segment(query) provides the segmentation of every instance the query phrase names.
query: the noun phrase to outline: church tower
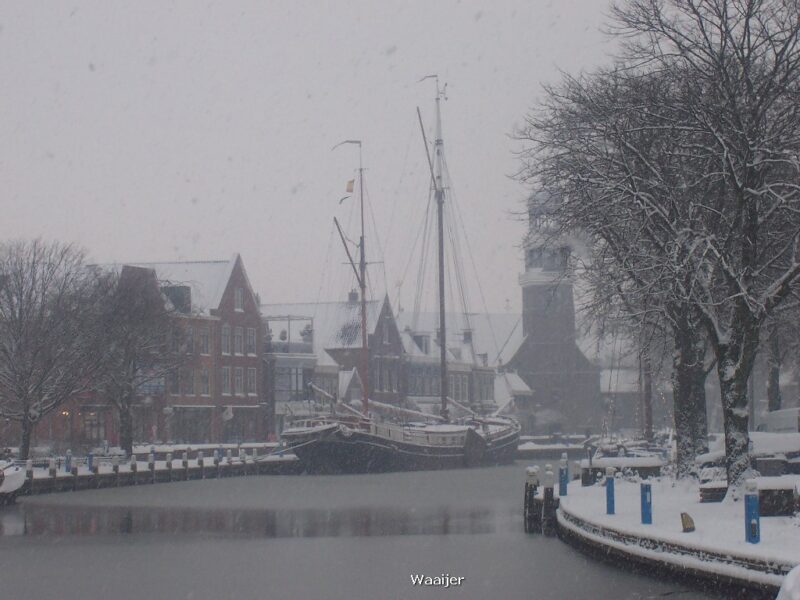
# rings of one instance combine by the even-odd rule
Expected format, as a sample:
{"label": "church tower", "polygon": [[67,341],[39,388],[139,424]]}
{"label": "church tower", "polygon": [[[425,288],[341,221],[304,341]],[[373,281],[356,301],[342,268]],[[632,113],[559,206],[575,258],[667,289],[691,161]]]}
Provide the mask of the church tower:
{"label": "church tower", "polygon": [[525,269],[518,279],[522,289],[522,324],[524,341],[508,367],[515,369],[533,391],[538,413],[537,429],[541,434],[556,431],[582,432],[597,429],[599,402],[599,371],[586,358],[576,344],[576,320],[570,259],[575,248],[575,240],[559,232],[550,215],[552,199],[541,193],[530,198],[528,206],[529,230],[524,241]]}

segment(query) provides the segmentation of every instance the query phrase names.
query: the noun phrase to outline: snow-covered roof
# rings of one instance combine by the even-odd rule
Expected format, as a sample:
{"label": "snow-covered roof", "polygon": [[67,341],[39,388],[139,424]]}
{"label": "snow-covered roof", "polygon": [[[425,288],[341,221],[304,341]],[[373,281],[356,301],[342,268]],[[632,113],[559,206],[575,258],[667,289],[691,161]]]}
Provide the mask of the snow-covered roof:
{"label": "snow-covered roof", "polygon": [[[482,364],[478,355],[487,354],[488,366],[497,366],[508,362],[518,350],[523,341],[521,315],[510,313],[447,313],[447,347],[452,361],[476,364]],[[430,339],[430,349],[427,356],[438,357],[439,352],[436,336],[439,321],[437,312],[421,312],[415,315],[411,312],[400,312],[396,318],[406,352],[412,356],[426,356],[414,342],[411,334],[421,334],[428,335]],[[467,328],[472,332],[472,344],[464,342],[464,332]]]}
{"label": "snow-covered roof", "polygon": [[340,371],[338,375],[338,398],[346,398],[349,390],[352,384],[356,383],[360,389],[361,385],[360,378],[356,369],[355,368],[349,371]]}
{"label": "snow-covered roof", "polygon": [[218,309],[239,255],[236,254],[228,260],[180,262],[128,263],[123,264],[153,269],[161,285],[189,286],[191,295],[191,310],[193,314],[209,316],[211,310]]}
{"label": "snow-covered roof", "polygon": [[[313,323],[313,351],[318,358],[318,365],[335,365],[336,361],[324,350],[328,349],[361,348],[361,302],[344,302],[261,304],[261,314],[265,319],[272,318],[273,335],[278,334],[273,328],[280,327],[280,321],[276,324],[274,317],[300,316],[309,318]],[[367,301],[367,333],[374,333],[383,304],[381,300]]]}
{"label": "snow-covered roof", "polygon": [[495,377],[494,382],[495,398],[502,400],[506,398],[521,395],[529,396],[533,394],[532,390],[518,374],[514,372],[498,372]]}

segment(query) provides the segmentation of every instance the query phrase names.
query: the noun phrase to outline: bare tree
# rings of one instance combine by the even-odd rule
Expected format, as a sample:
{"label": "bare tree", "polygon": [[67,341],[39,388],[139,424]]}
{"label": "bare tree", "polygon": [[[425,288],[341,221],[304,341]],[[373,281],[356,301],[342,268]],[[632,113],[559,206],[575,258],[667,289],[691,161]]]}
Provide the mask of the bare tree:
{"label": "bare tree", "polygon": [[705,336],[698,322],[698,314],[683,289],[691,286],[695,275],[689,260],[690,253],[682,244],[680,219],[685,217],[673,192],[681,188],[687,196],[698,193],[684,186],[684,156],[664,142],[663,118],[657,109],[670,94],[676,78],[661,74],[650,75],[617,70],[576,78],[566,76],[561,86],[548,88],[542,106],[528,116],[527,125],[518,135],[526,144],[520,177],[550,192],[544,196],[555,199],[549,211],[562,230],[583,231],[591,253],[585,269],[597,315],[619,311],[626,314],[635,331],[648,331],[648,343],[654,332],[670,333],[674,343],[673,398],[680,474],[688,473],[695,456],[707,447],[704,381]]}
{"label": "bare tree", "polygon": [[[623,62],[610,72],[578,80],[568,78],[564,88],[549,91],[550,113],[530,120],[526,133],[537,149],[528,154],[527,176],[543,180],[572,196],[574,216],[594,227],[594,231],[616,254],[616,260],[644,285],[657,305],[681,309],[671,318],[677,323],[685,317],[701,325],[715,355],[722,396],[728,481],[735,487],[749,469],[747,387],[763,323],[790,294],[800,275],[800,159],[800,6],[792,0],[631,0],[614,6],[613,13],[626,48]],[[699,338],[691,323],[682,329],[691,344]],[[559,176],[571,176],[569,187],[557,182]],[[532,163],[537,158],[545,159],[545,170]],[[669,285],[648,286],[659,281]]]}
{"label": "bare tree", "polygon": [[109,291],[107,281],[94,270],[85,266],[83,252],[72,246],[35,240],[8,243],[0,246],[0,415],[21,424],[20,459],[26,459],[29,454],[32,433],[38,421],[65,401],[89,390],[93,380],[103,367],[101,312]]}
{"label": "bare tree", "polygon": [[106,334],[106,357],[105,368],[97,383],[98,391],[104,395],[117,411],[121,446],[126,453],[131,454],[133,445],[133,410],[140,398],[142,389],[156,382],[162,382],[179,368],[185,357],[185,343],[184,328],[178,314],[168,299],[162,295],[155,273],[152,269],[132,266],[124,266],[113,273],[113,291],[105,310]]}
{"label": "bare tree", "polygon": [[790,294],[800,274],[800,187],[797,183],[800,167],[800,8],[793,0],[633,0],[615,8],[614,13],[624,33],[629,36],[628,59],[648,62],[651,68],[683,73],[686,78],[673,103],[680,126],[692,130],[682,148],[695,164],[704,168],[696,174],[714,183],[708,195],[698,203],[694,220],[685,222],[685,248],[691,248],[690,260],[699,275],[689,291],[692,304],[698,308],[717,359],[725,427],[726,467],[729,483],[736,485],[749,468],[747,389],[763,323]]}

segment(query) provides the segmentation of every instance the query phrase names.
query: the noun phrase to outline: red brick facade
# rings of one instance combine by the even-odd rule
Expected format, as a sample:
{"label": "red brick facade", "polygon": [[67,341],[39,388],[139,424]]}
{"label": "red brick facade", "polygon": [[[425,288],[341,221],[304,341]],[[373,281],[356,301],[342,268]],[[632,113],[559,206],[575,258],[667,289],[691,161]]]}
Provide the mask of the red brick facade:
{"label": "red brick facade", "polygon": [[[268,415],[264,382],[263,331],[258,299],[251,287],[241,257],[237,256],[229,262],[219,264],[219,271],[228,274],[218,304],[201,311],[191,311],[176,317],[185,320],[186,329],[187,359],[180,371],[141,390],[139,403],[134,408],[134,443],[172,442],[201,443],[261,441],[266,439]],[[104,398],[88,395],[63,406],[43,418],[36,428],[33,445],[48,445],[60,450],[71,448],[75,451],[100,446],[106,440],[112,447],[119,442],[116,412]],[[19,440],[15,423],[1,422],[0,427],[0,446],[16,446]],[[157,275],[161,265],[154,265]]]}

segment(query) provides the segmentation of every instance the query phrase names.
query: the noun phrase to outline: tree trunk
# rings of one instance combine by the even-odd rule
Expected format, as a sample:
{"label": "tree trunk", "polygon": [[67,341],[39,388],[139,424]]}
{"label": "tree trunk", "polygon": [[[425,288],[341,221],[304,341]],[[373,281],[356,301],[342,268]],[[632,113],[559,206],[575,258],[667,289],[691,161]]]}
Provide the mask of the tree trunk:
{"label": "tree trunk", "polygon": [[681,320],[674,332],[676,350],[673,359],[673,405],[677,452],[676,457],[677,477],[684,477],[690,474],[695,464],[696,457],[707,450],[707,425],[705,387],[706,372],[704,367],[705,345],[703,341],[698,339],[698,335],[688,324],[688,320]]}
{"label": "tree trunk", "polygon": [[758,328],[747,326],[743,319],[739,319],[736,327],[732,327],[732,337],[730,341],[716,346],[717,366],[720,385],[725,437],[726,471],[729,488],[739,487],[750,468],[748,418],[748,381],[751,374],[758,342]]}
{"label": "tree trunk", "polygon": [[[708,424],[705,385],[708,372],[706,370],[702,360],[696,360],[691,370],[691,405],[693,408],[693,417],[691,421],[693,448],[693,459],[702,454],[708,452]],[[705,356],[705,347],[703,352],[700,356]]]}
{"label": "tree trunk", "polygon": [[30,452],[31,439],[35,425],[35,423],[26,418],[21,421],[21,438],[19,452],[19,460],[23,461],[28,459]]}
{"label": "tree trunk", "polygon": [[643,347],[641,357],[642,379],[642,427],[644,438],[649,441],[653,441],[653,423],[652,400],[653,391],[652,390],[652,381],[653,377],[652,368],[652,363],[648,349]]}
{"label": "tree trunk", "polygon": [[129,456],[132,456],[133,436],[133,429],[132,408],[128,402],[124,400],[119,407],[119,426],[120,446],[125,453]]}
{"label": "tree trunk", "polygon": [[782,405],[782,399],[780,389],[781,346],[779,332],[776,324],[772,323],[768,331],[769,338],[767,346],[768,351],[767,360],[768,367],[767,384],[768,411],[780,410]]}
{"label": "tree trunk", "polygon": [[691,381],[683,352],[677,348],[673,360],[673,408],[676,443],[676,474],[678,478],[685,477],[690,473],[694,459],[694,445],[692,441]]}

